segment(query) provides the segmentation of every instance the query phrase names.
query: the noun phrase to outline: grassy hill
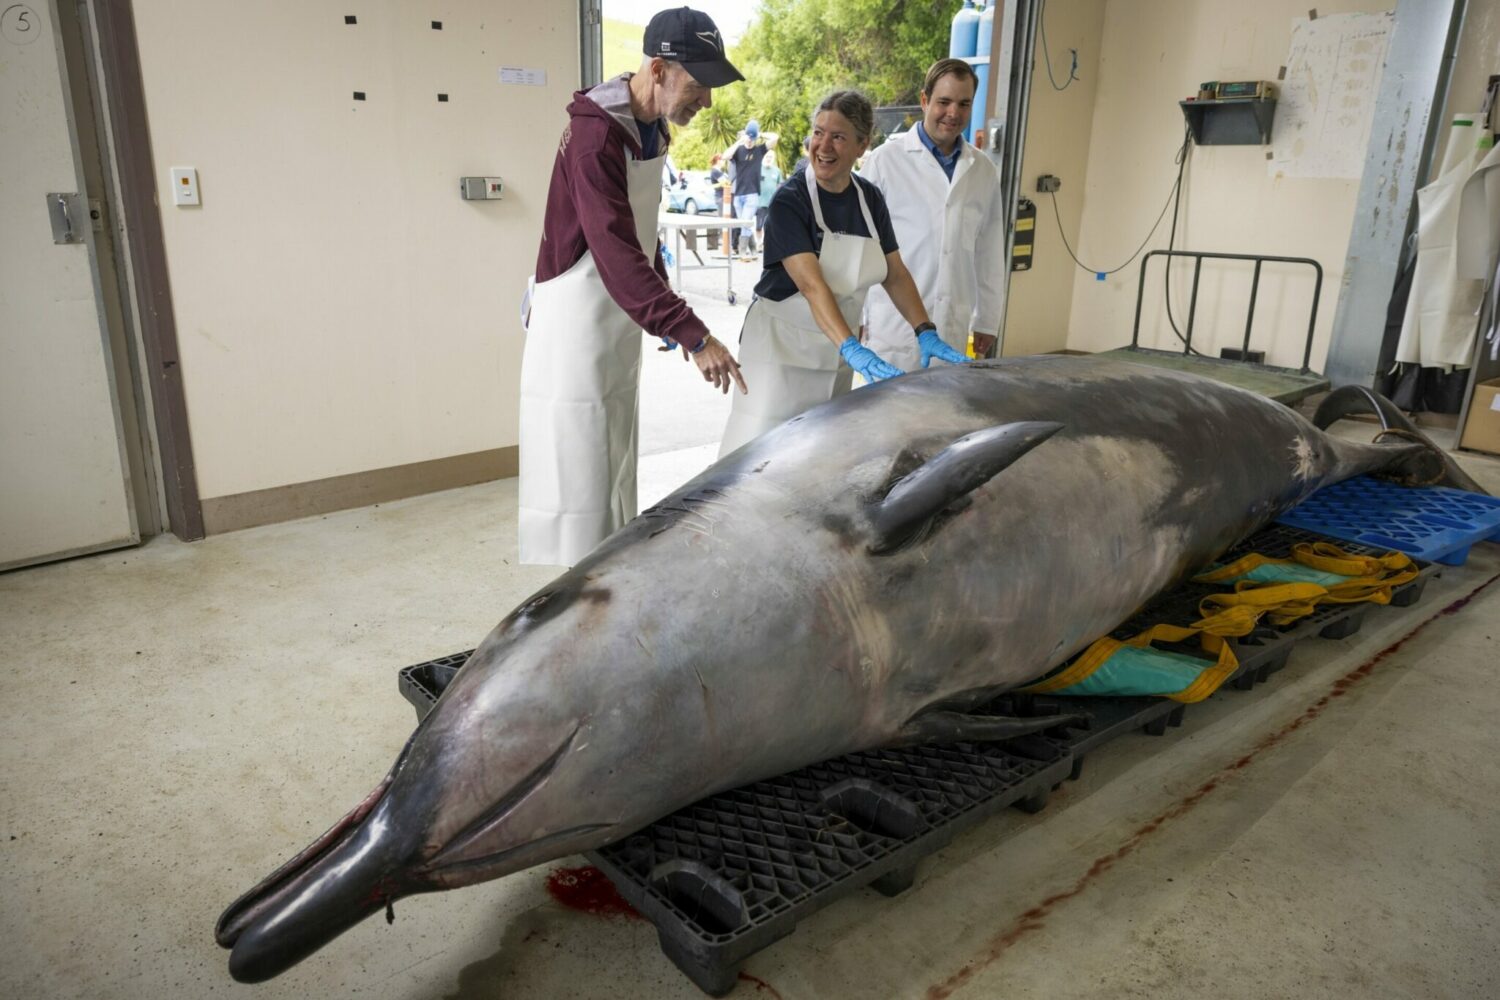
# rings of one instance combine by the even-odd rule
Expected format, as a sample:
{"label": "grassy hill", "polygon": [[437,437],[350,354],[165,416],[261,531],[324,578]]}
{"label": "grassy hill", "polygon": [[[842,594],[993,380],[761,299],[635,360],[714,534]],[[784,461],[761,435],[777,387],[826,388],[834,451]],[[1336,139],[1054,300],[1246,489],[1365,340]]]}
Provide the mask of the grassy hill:
{"label": "grassy hill", "polygon": [[642,58],[644,26],[607,18],[603,19],[603,36],[602,67],[604,80],[628,71],[634,71],[639,68]]}

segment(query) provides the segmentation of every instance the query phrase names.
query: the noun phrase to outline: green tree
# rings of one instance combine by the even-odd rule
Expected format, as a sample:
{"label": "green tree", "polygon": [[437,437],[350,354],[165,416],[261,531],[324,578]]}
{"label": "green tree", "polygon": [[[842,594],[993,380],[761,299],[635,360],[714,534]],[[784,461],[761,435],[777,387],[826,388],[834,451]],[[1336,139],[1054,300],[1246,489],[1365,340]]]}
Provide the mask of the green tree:
{"label": "green tree", "polygon": [[706,169],[712,154],[730,146],[750,117],[757,119],[764,131],[777,132],[782,138],[775,155],[783,171],[789,171],[801,154],[801,139],[809,132],[812,106],[829,90],[854,88],[863,91],[876,106],[915,104],[927,66],[947,53],[949,23],[961,0],[761,0],[759,12],[729,56],[747,80],[714,92],[714,106],[698,114],[690,126],[675,132],[673,159],[682,169]]}

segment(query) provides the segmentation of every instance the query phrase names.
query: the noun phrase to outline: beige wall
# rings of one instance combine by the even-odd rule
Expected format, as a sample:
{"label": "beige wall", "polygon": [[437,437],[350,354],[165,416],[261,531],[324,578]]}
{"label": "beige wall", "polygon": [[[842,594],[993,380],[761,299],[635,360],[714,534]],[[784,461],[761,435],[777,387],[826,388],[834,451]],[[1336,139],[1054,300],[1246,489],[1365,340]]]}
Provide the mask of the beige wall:
{"label": "beige wall", "polygon": [[1055,351],[1067,346],[1073,282],[1078,269],[1062,244],[1050,196],[1035,192],[1036,177],[1050,173],[1063,180],[1056,207],[1069,240],[1075,242],[1084,208],[1085,181],[1100,76],[1099,65],[1106,0],[1051,0],[1045,10],[1047,35],[1052,54],[1053,76],[1060,82],[1067,80],[1070,48],[1079,49],[1079,78],[1060,91],[1051,85],[1038,38],[1021,175],[1021,192],[1038,206],[1032,268],[1012,273],[1005,328],[1004,355],[1019,355]]}
{"label": "beige wall", "polygon": [[[1183,137],[1183,117],[1177,104],[1205,80],[1275,79],[1288,54],[1293,18],[1307,16],[1307,2],[1278,0],[1252,5],[1180,0],[1108,0],[1081,232],[1076,248],[1084,262],[1113,268],[1135,250],[1161,211],[1175,176],[1174,155]],[[1326,355],[1358,190],[1359,180],[1272,176],[1267,169],[1268,146],[1218,146],[1194,148],[1185,186],[1177,247],[1181,249],[1312,257],[1325,269],[1312,363],[1318,369]],[[1073,282],[1068,347],[1092,352],[1128,344],[1139,276],[1139,261],[1102,282],[1080,270]],[[1266,349],[1269,363],[1299,366],[1313,284],[1306,269],[1267,265],[1258,294],[1254,345]],[[1248,265],[1205,265],[1194,340],[1206,339],[1206,353],[1241,343],[1250,281]],[[1177,344],[1161,308],[1162,268],[1154,260],[1142,320],[1142,345],[1168,348]],[[1191,264],[1173,268],[1172,296],[1179,327],[1184,329]],[[1376,0],[1318,3],[1318,15],[1392,9]],[[1147,249],[1166,247],[1170,212]]]}
{"label": "beige wall", "polygon": [[[367,0],[338,7],[281,0],[246,4],[213,0],[139,0],[134,4],[199,488],[205,499],[506,447],[516,443],[520,295],[534,264],[553,153],[579,73],[576,4],[460,1],[417,7],[394,0]],[[173,207],[168,172],[177,164],[198,168],[203,200],[200,208]],[[497,174],[507,183],[501,202],[464,202],[456,192],[460,175]],[[502,86],[496,70],[503,65],[545,68],[546,87]]]}

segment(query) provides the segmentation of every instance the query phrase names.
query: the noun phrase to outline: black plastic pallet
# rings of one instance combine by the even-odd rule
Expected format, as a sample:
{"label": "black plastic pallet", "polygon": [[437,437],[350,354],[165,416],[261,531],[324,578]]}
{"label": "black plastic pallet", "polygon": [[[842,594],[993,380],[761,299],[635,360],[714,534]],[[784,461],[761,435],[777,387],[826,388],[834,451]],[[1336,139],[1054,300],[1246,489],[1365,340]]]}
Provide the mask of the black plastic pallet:
{"label": "black plastic pallet", "polygon": [[852,754],[714,796],[684,809],[619,842],[588,854],[632,904],[656,926],[662,951],[704,991],[719,997],[734,987],[741,962],[792,931],[800,918],[868,885],[889,896],[911,886],[919,860],[947,845],[957,833],[1008,806],[1041,810],[1051,788],[1069,776],[1072,761],[1048,741],[1031,741],[1028,755],[994,745],[954,744]]}
{"label": "black plastic pallet", "polygon": [[[965,743],[860,752],[712,796],[657,821],[641,831],[588,854],[629,903],[656,926],[662,951],[702,990],[717,997],[732,991],[744,960],[794,930],[798,921],[867,885],[891,896],[912,885],[918,863],[969,827],[1010,806],[1038,812],[1063,779],[1080,777],[1085,757],[1119,735],[1138,730],[1157,736],[1182,722],[1187,705],[1160,698],[1086,698],[1010,693],[977,710],[982,714],[1034,717],[1083,713],[1090,719],[1085,726],[1060,725],[1033,736],[1001,743]],[[1241,665],[1226,686],[1247,690],[1284,666],[1295,643],[1314,635],[1339,639],[1359,630],[1369,605],[1330,606],[1284,629],[1265,627],[1233,642]],[[1188,583],[1167,591],[1113,633],[1124,638],[1162,621],[1186,626],[1197,619],[1201,596],[1220,588]],[[401,670],[400,689],[422,719],[468,656],[466,652]],[[1295,542],[1325,540],[1324,536],[1285,526],[1271,526],[1237,547],[1225,559],[1251,551],[1285,557]],[[1438,567],[1420,564],[1421,576],[1396,591],[1393,606],[1414,604]],[[1378,555],[1373,547],[1341,542],[1346,551]],[[1203,657],[1195,643],[1166,648]]]}
{"label": "black plastic pallet", "polygon": [[419,723],[436,703],[441,693],[474,651],[469,650],[404,668],[398,674],[398,687],[401,694],[415,709]]}

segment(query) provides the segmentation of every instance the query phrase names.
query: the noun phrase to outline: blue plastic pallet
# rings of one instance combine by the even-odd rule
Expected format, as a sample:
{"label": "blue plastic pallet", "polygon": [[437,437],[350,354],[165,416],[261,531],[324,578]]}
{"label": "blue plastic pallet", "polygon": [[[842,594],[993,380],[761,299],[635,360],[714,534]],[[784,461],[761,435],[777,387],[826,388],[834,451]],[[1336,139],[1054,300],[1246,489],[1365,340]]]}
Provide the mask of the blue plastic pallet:
{"label": "blue plastic pallet", "polygon": [[1280,518],[1277,522],[1342,539],[1400,551],[1419,559],[1462,566],[1473,543],[1485,540],[1500,541],[1500,498],[1444,487],[1408,488],[1365,477],[1358,477],[1322,489]]}

